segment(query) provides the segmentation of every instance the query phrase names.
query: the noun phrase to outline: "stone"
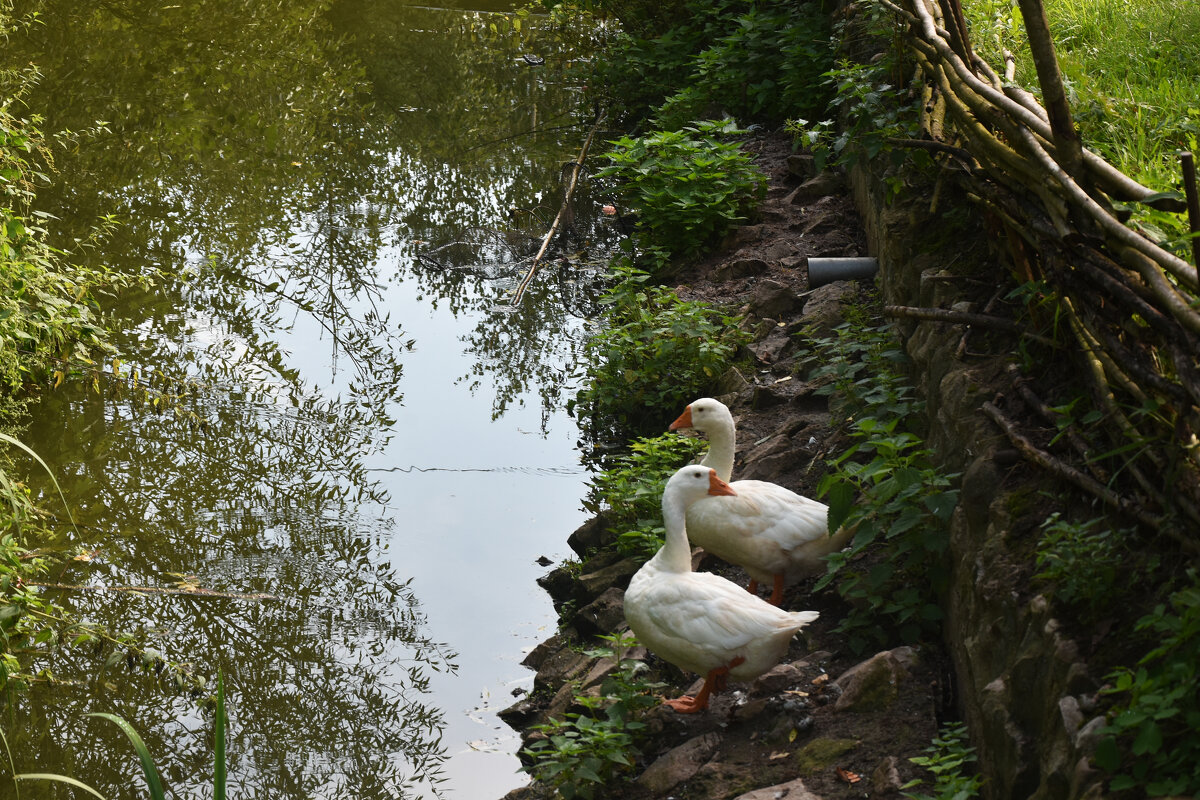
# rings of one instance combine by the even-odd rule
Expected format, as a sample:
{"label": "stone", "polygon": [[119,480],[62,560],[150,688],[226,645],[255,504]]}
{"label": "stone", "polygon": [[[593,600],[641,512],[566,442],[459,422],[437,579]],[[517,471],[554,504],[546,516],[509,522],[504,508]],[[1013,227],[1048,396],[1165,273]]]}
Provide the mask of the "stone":
{"label": "stone", "polygon": [[497,712],[497,716],[511,728],[518,731],[522,730],[528,727],[536,717],[540,709],[539,704],[528,698],[523,698],[512,705]]}
{"label": "stone", "polygon": [[879,711],[891,707],[899,697],[899,685],[908,674],[900,659],[889,651],[884,651],[850,668],[834,682],[843,690],[834,707],[838,711]]}
{"label": "stone", "polygon": [[550,638],[543,641],[533,648],[520,663],[521,665],[533,670],[537,671],[551,654],[568,646],[562,636],[554,633]]}
{"label": "stone", "polygon": [[828,169],[807,180],[785,197],[784,202],[796,205],[803,205],[821,197],[845,193],[846,187],[846,181],[844,175],[832,169]]}
{"label": "stone", "polygon": [[902,781],[900,776],[898,759],[894,756],[888,756],[881,761],[872,772],[871,779],[872,796],[899,793],[902,786]]}
{"label": "stone", "polygon": [[553,788],[545,784],[532,783],[512,790],[503,796],[502,800],[549,800],[555,796],[555,792]]}
{"label": "stone", "polygon": [[769,270],[770,266],[766,261],[756,258],[737,258],[717,266],[715,273],[715,277],[720,280],[729,280],[763,274]]}
{"label": "stone", "polygon": [[784,434],[775,434],[766,440],[752,447],[745,455],[746,462],[751,463],[775,454],[789,450],[791,446],[790,436]]}
{"label": "stone", "polygon": [[808,790],[801,778],[786,783],[754,790],[738,796],[735,800],[822,800],[822,798]]}
{"label": "stone", "polygon": [[789,449],[752,461],[748,461],[747,466],[739,472],[739,479],[746,480],[768,480],[768,481],[800,463],[806,463],[812,459],[802,450],[793,450]]}
{"label": "stone", "polygon": [[550,688],[557,688],[562,684],[578,677],[586,672],[592,662],[592,658],[565,645],[551,653],[544,659],[535,676],[535,690],[543,691]]}
{"label": "stone", "polygon": [[750,689],[751,695],[758,696],[768,694],[776,694],[799,684],[803,681],[803,675],[800,669],[792,664],[780,664],[760,676],[752,682]]}
{"label": "stone", "polygon": [[768,261],[773,261],[778,262],[785,258],[792,256],[796,253],[796,248],[794,244],[786,240],[780,239],[767,246],[763,251],[763,257]]}
{"label": "stone", "polygon": [[853,284],[845,281],[837,281],[822,286],[810,292],[801,314],[801,319],[816,338],[828,336],[834,328],[843,322],[843,305],[854,297]]}
{"label": "stone", "polygon": [[720,733],[711,732],[694,738],[660,756],[637,779],[637,783],[647,790],[655,794],[664,794],[680,783],[689,779],[710,759],[720,745],[721,739]]}
{"label": "stone", "polygon": [[[736,396],[748,390],[751,386],[749,382],[738,368],[731,366],[719,379],[717,384],[718,392],[722,395],[735,395],[735,397],[728,398],[736,403]],[[722,400],[727,405],[732,405],[728,402]],[[722,399],[720,396],[716,399]]]}
{"label": "stone", "polygon": [[734,246],[740,246],[761,241],[764,236],[768,226],[762,225],[748,225],[737,228],[733,233],[730,239],[730,244]]}
{"label": "stone", "polygon": [[757,317],[777,319],[785,315],[790,314],[802,307],[803,301],[791,287],[777,281],[769,279],[763,279],[755,286],[749,301],[750,312]]}
{"label": "stone", "polygon": [[579,609],[572,621],[576,630],[585,635],[601,635],[615,632],[625,621],[623,602],[624,590],[612,585],[590,603]]}
{"label": "stone", "polygon": [[574,552],[582,557],[593,551],[615,542],[615,535],[609,531],[609,521],[603,512],[580,525],[568,538],[567,542]]}
{"label": "stone", "polygon": [[578,576],[579,585],[586,597],[592,598],[596,597],[610,587],[615,587],[623,589],[628,585],[629,581],[641,566],[641,562],[634,558],[625,558],[601,569]]}
{"label": "stone", "polygon": [[563,565],[536,579],[536,583],[547,592],[557,607],[570,598],[575,591],[575,578],[573,570],[570,566]]}
{"label": "stone", "polygon": [[776,327],[763,339],[748,345],[748,349],[755,355],[759,362],[765,365],[770,365],[779,360],[783,352],[791,345],[795,345],[795,338],[788,334],[786,327]]}
{"label": "stone", "polygon": [[786,157],[786,165],[789,174],[803,180],[807,180],[813,177],[817,174],[814,155],[808,154],[792,154]]}

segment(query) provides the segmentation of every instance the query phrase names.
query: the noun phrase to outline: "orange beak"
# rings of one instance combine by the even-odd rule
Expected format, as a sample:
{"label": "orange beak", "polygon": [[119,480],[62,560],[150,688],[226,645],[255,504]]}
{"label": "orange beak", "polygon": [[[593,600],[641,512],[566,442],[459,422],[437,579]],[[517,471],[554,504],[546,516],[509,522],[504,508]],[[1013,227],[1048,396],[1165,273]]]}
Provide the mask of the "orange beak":
{"label": "orange beak", "polygon": [[718,477],[715,470],[710,470],[710,485],[708,494],[714,496],[737,496],[736,491],[726,482]]}
{"label": "orange beak", "polygon": [[686,407],[684,412],[669,426],[669,430],[673,431],[683,428],[692,428],[691,406],[690,405]]}

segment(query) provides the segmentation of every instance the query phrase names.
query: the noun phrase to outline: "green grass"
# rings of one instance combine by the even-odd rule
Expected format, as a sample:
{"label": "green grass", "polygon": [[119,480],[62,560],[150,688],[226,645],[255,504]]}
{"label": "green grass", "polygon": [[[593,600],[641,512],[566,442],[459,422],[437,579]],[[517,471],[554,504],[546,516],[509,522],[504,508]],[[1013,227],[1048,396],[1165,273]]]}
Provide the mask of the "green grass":
{"label": "green grass", "polygon": [[[1181,181],[1177,155],[1179,150],[1200,148],[1200,4],[1173,0],[1146,0],[1134,4],[1118,0],[1060,0],[1045,5],[1076,121],[1084,143],[1123,172],[1156,191],[1179,187]],[[989,0],[965,3],[976,49],[994,66],[1002,66],[1001,45],[1017,57],[1016,82],[1032,91],[1037,89],[1036,73],[1024,42],[1024,32],[1014,3]],[[1168,240],[1178,240],[1187,225],[1182,216],[1139,210],[1134,219],[1152,235],[1161,232]]]}

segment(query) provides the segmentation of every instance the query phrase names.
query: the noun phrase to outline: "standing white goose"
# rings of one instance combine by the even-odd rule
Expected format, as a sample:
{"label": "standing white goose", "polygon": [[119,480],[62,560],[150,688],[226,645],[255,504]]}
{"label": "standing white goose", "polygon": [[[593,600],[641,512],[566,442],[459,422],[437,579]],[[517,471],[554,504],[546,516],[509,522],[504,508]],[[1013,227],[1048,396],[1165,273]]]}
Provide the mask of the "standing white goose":
{"label": "standing white goose", "polygon": [[[779,605],[785,583],[824,571],[822,557],[845,546],[853,532],[842,529],[832,536],[828,535],[828,506],[773,483],[754,480],[732,482],[736,497],[707,497],[688,508],[686,522],[690,541],[730,563],[742,566],[752,578],[748,590],[756,593],[759,582],[772,582],[771,604]],[[700,464],[714,469],[722,479],[729,482],[734,462],[736,432],[733,417],[727,406],[713,398],[702,398],[691,403],[669,429],[693,428],[708,435],[710,449]]]}
{"label": "standing white goose", "polygon": [[819,617],[816,611],[787,612],[771,605],[716,574],[693,572],[685,519],[688,506],[705,497],[731,495],[735,492],[709,468],[694,464],[677,471],[667,483],[661,502],[666,536],[664,545],[632,578],[624,597],[625,617],[641,644],[662,658],[682,668],[706,676],[699,694],[663,702],[681,713],[692,713],[707,707],[711,692],[722,690],[727,679],[750,680],[779,663],[796,632]]}

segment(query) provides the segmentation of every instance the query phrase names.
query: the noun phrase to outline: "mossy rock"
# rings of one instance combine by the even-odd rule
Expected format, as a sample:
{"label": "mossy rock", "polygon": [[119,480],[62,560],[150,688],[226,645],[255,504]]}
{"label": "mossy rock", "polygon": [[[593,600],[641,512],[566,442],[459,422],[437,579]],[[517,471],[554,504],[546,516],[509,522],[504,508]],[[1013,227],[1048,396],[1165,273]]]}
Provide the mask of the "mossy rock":
{"label": "mossy rock", "polygon": [[819,738],[808,743],[794,755],[801,775],[811,775],[828,769],[836,765],[843,755],[857,748],[860,743],[857,739],[841,739]]}

